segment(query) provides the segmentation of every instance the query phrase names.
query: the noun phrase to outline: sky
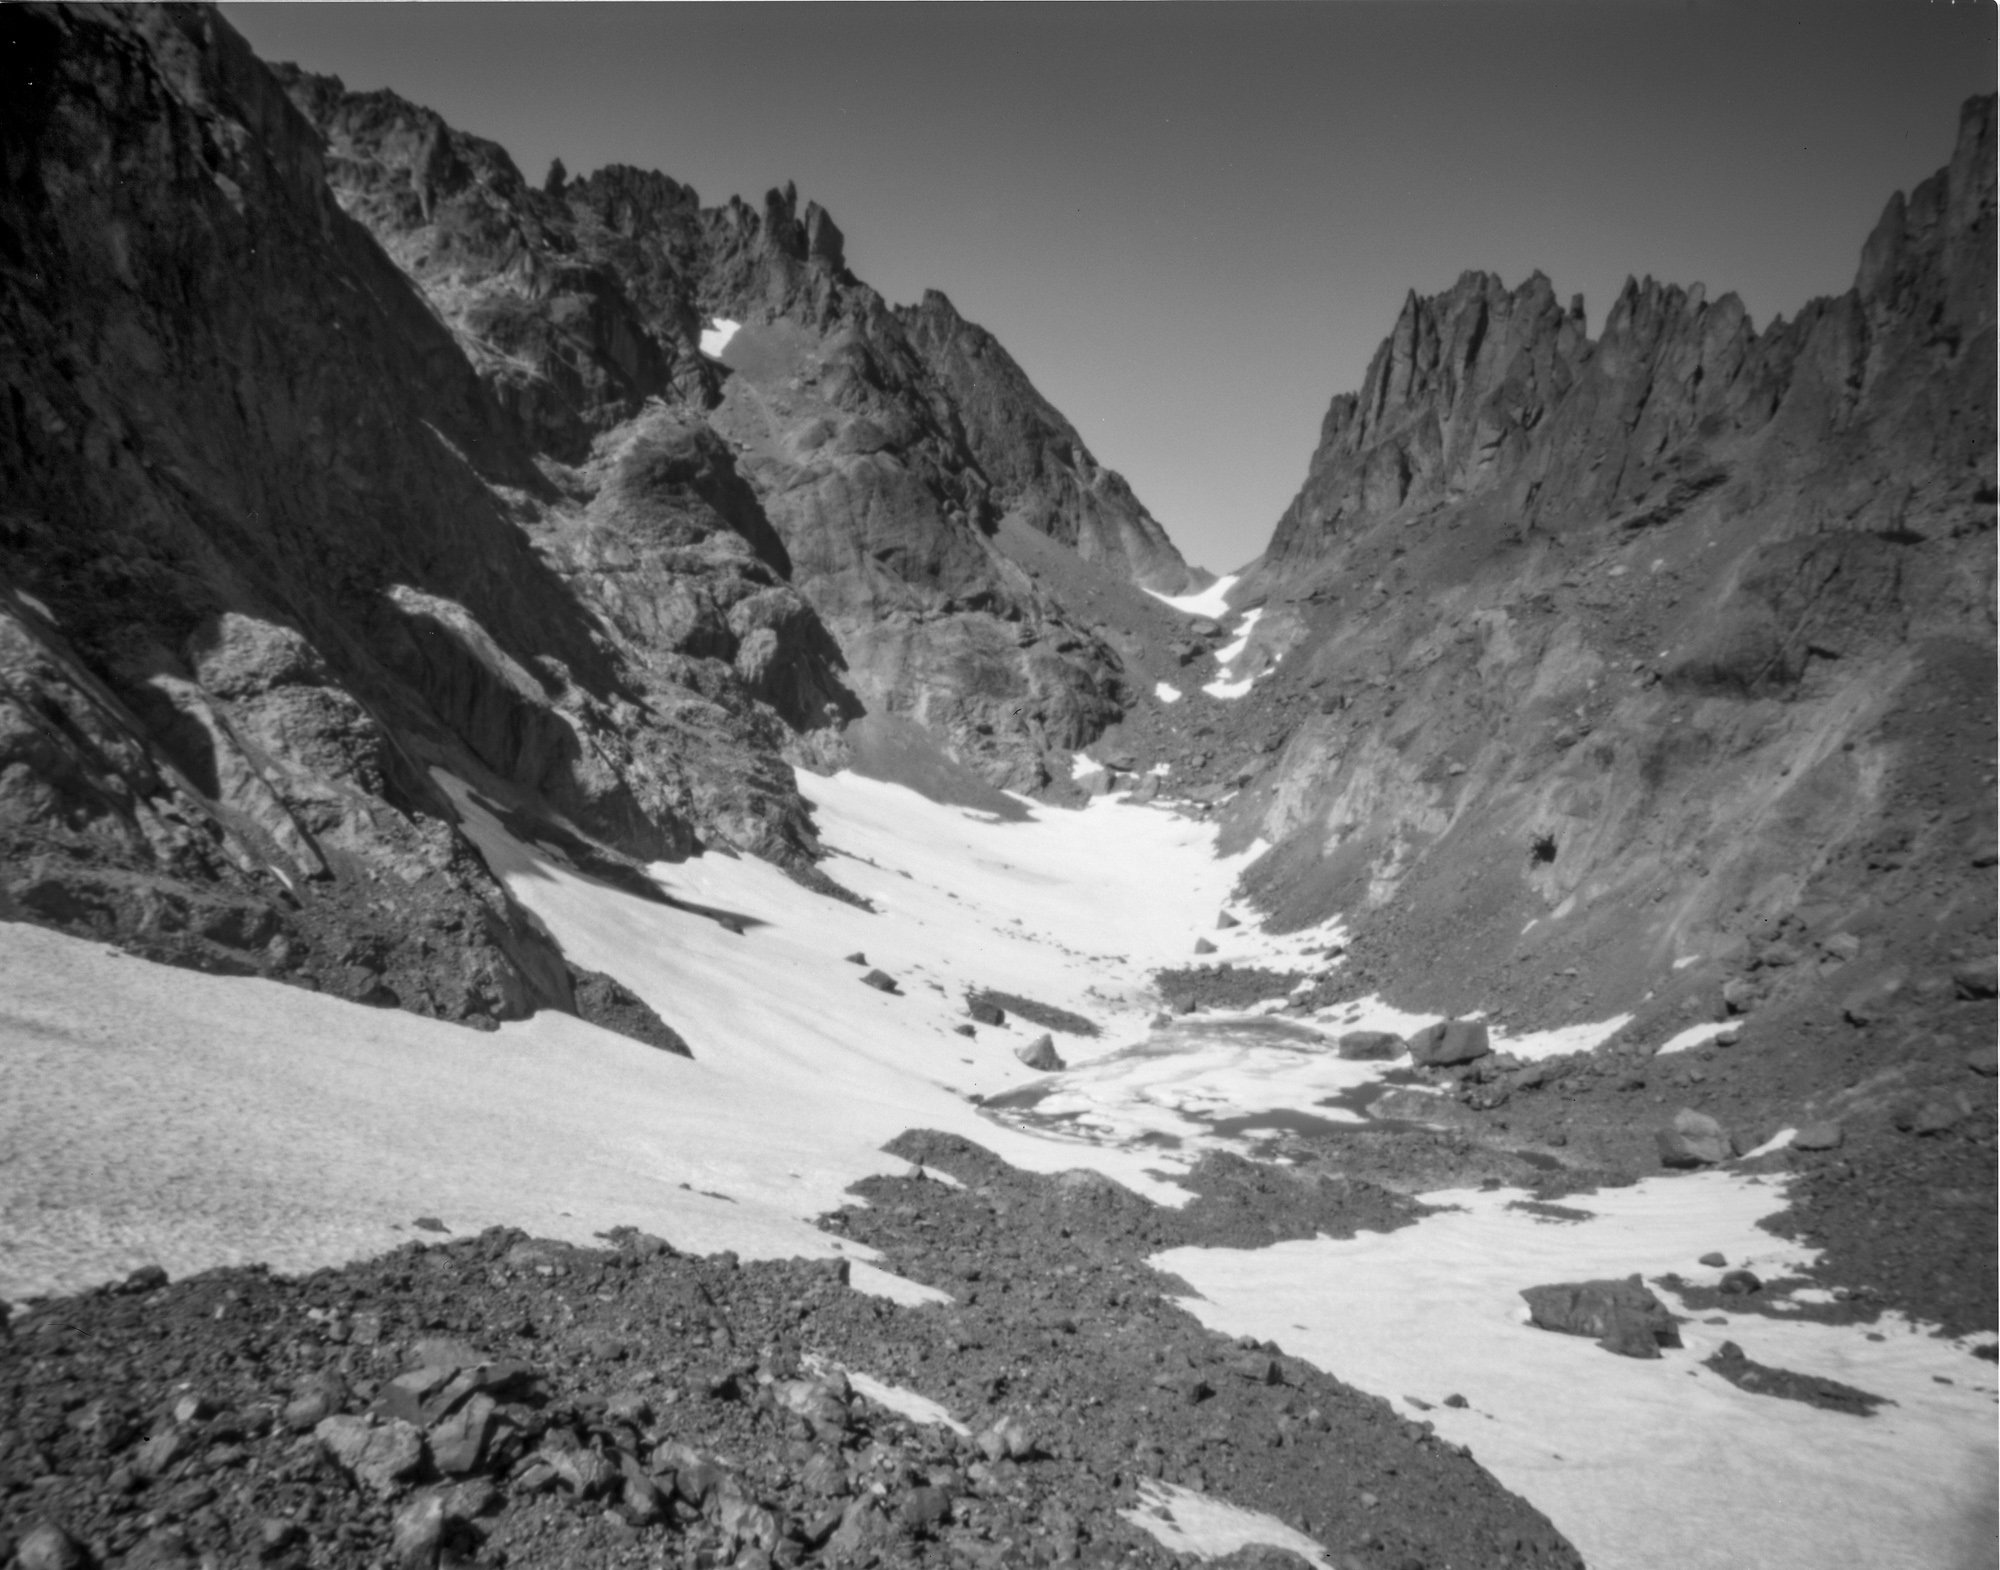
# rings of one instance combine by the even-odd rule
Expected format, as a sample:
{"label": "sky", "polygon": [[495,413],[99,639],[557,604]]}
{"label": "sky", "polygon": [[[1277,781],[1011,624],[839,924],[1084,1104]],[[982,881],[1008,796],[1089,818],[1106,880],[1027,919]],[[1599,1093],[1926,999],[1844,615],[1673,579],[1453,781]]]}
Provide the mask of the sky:
{"label": "sky", "polygon": [[1358,387],[1408,292],[1440,292],[1465,270],[1495,271],[1511,286],[1540,269],[1563,295],[1583,293],[1594,328],[1628,275],[1738,292],[1759,325],[1850,285],[1862,243],[1892,191],[1911,187],[1947,160],[1961,100],[1996,87],[1995,6],[1882,0],[1867,5],[1625,0],[1419,0],[1227,5],[226,4],[223,11],[262,56],[341,76],[352,89],[390,87],[505,147],[534,181],[558,155],[575,175],[614,161],[664,170],[714,204],[788,182],[829,209],[847,236],[849,268],[895,303],[937,287],[999,338],[1104,463],[1123,472],[1191,561],[1224,572],[1256,556],[1303,478],[1329,397]]}

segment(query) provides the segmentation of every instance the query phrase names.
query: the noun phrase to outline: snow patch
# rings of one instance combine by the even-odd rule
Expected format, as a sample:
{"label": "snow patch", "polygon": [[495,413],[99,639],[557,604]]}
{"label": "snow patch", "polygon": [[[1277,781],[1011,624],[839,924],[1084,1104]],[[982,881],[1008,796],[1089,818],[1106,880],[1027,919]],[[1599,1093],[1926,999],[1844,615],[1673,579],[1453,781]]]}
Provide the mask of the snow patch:
{"label": "snow patch", "polygon": [[1761,1144],[1746,1153],[1743,1159],[1752,1159],[1773,1153],[1790,1145],[1796,1136],[1797,1130],[1792,1127],[1785,1127]]}
{"label": "snow patch", "polygon": [[[1596,1570],[1722,1570],[1740,1564],[1795,1570],[1845,1562],[1910,1569],[1991,1562],[1996,1451],[1991,1379],[1969,1377],[1968,1345],[1948,1343],[1890,1315],[1873,1327],[1885,1341],[1867,1341],[1864,1329],[1741,1316],[1718,1328],[1691,1321],[1680,1328],[1686,1346],[1651,1362],[1614,1357],[1585,1339],[1548,1333],[1521,1324],[1521,1288],[1551,1282],[1683,1271],[1711,1248],[1766,1277],[1798,1272],[1814,1254],[1756,1225],[1784,1202],[1784,1185],[1735,1174],[1699,1173],[1590,1194],[1590,1221],[1554,1228],[1508,1206],[1521,1191],[1457,1190],[1423,1197],[1453,1207],[1395,1232],[1284,1243],[1260,1250],[1175,1249],[1153,1259],[1200,1294],[1183,1305],[1213,1329],[1271,1339],[1361,1388],[1394,1401],[1415,1394],[1435,1406],[1420,1415],[1550,1517]],[[1728,1337],[1759,1361],[1851,1384],[1895,1401],[1866,1420],[1740,1391],[1700,1365]],[[1464,1410],[1440,1405],[1452,1393],[1467,1398]]]}
{"label": "snow patch", "polygon": [[962,1436],[969,1435],[970,1430],[952,1417],[946,1408],[921,1394],[850,1369],[845,1376],[853,1390],[870,1401],[921,1425],[945,1427]]}
{"label": "snow patch", "polygon": [[1495,1051],[1532,1061],[1570,1053],[1589,1051],[1618,1032],[1636,1016],[1626,1013],[1602,1021],[1583,1023],[1515,1036],[1509,1036],[1496,1030],[1489,1030],[1489,1038]]}
{"label": "snow patch", "polygon": [[1320,1570],[1335,1570],[1321,1545],[1273,1516],[1251,1511],[1187,1488],[1144,1478],[1139,1484],[1140,1506],[1118,1512],[1122,1518],[1144,1531],[1171,1552],[1190,1555],[1202,1561],[1220,1558],[1246,1547],[1266,1545],[1290,1551]]}
{"label": "snow patch", "polygon": [[1148,588],[1145,592],[1173,609],[1195,617],[1218,619],[1227,615],[1230,608],[1225,597],[1239,580],[1240,575],[1230,574],[1219,578],[1206,589],[1182,596],[1169,596]]}
{"label": "snow patch", "polygon": [[1160,681],[1155,683],[1154,694],[1161,703],[1171,704],[1180,701],[1183,695],[1181,691],[1164,681]]}
{"label": "snow patch", "polygon": [[1706,1044],[1722,1033],[1735,1027],[1730,1023],[1710,1021],[1686,1028],[1671,1037],[1656,1050],[1655,1056],[1667,1056],[1690,1050]]}
{"label": "snow patch", "polygon": [[719,358],[741,327],[742,323],[718,316],[700,333],[699,346],[702,353],[712,358]]}

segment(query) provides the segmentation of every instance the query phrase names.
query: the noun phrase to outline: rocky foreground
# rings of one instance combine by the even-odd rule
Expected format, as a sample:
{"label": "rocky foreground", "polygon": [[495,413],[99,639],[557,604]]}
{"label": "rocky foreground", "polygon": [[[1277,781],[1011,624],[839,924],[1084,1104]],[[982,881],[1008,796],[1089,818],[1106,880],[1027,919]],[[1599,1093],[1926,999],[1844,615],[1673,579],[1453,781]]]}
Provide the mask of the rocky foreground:
{"label": "rocky foreground", "polygon": [[[866,1201],[823,1222],[952,1300],[907,1308],[850,1289],[843,1261],[741,1264],[731,1255],[698,1260],[629,1230],[590,1250],[501,1230],[454,1240],[434,1217],[415,1224],[438,1235],[380,1259],[291,1281],[257,1270],[220,1270],[172,1284],[155,1270],[95,1293],[17,1310],[0,1342],[0,1541],[26,1570],[93,1565],[923,1565],[1172,1564],[1177,1556],[1127,1519],[1152,1479],[1265,1513],[1318,1541],[1341,1568],[1581,1564],[1561,1535],[1458,1448],[1272,1345],[1221,1339],[1164,1298],[1175,1288],[1142,1261],[1173,1243],[1240,1243],[1402,1224],[1421,1208],[1369,1184],[1291,1178],[1227,1159],[1202,1169],[1189,1208],[1166,1212],[1091,1174],[1028,1177],[955,1137],[911,1135],[896,1150],[941,1175],[868,1180]],[[917,1421],[869,1396],[881,1381],[930,1399],[950,1421]],[[1228,1563],[1299,1564],[1290,1552],[1262,1547]]]}

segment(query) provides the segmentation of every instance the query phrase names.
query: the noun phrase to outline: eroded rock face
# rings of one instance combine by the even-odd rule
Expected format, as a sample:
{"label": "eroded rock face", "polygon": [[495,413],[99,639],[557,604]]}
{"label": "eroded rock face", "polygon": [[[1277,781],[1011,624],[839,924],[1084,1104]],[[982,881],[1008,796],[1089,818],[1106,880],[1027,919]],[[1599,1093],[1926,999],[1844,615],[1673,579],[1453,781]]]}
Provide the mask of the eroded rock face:
{"label": "eroded rock face", "polygon": [[[1539,276],[1514,289],[1473,274],[1436,299],[1410,299],[1358,392],[1334,399],[1304,485],[1235,602],[1265,605],[1241,667],[1278,661],[1226,718],[1258,750],[1227,813],[1227,843],[1277,842],[1250,880],[1281,924],[1306,925],[1334,911],[1367,911],[1349,962],[1356,978],[1442,1012],[1498,1008],[1517,1024],[1707,1007],[1729,979],[1765,1010],[1824,986],[1837,963],[1763,963],[1774,936],[1807,945],[1860,924],[1892,934],[1895,953],[1852,964],[1839,983],[1858,998],[1898,966],[1939,969],[1992,948],[1992,889],[1965,846],[1990,813],[1990,782],[1974,764],[1993,737],[1994,315],[1994,101],[1968,103],[1950,165],[1885,210],[1849,292],[1756,330],[1735,298],[1648,283],[1627,285],[1595,340]],[[1886,1013],[1855,1005],[1877,1030],[1904,1019],[1924,994],[1906,986]]]}
{"label": "eroded rock face", "polygon": [[[12,409],[1,443],[0,830],[7,913],[109,938],[161,958],[300,981],[356,998],[483,1024],[575,1001],[571,972],[486,871],[431,771],[448,770],[505,810],[564,824],[626,858],[680,857],[715,839],[808,871],[817,846],[784,756],[837,755],[836,726],[855,709],[828,633],[788,581],[782,545],[720,442],[649,413],[614,446],[544,472],[511,413],[397,267],[332,197],[319,138],[228,25],[210,11],[94,12],[35,6],[12,13],[3,135],[9,167],[29,172],[0,191],[0,216],[19,248],[0,325]],[[619,615],[643,600],[654,620]]]}
{"label": "eroded rock face", "polygon": [[[1068,756],[1117,718],[1125,698],[1120,655],[996,542],[1003,521],[1029,529],[1121,579],[1177,590],[1192,582],[1186,566],[1120,477],[1102,468],[1000,347],[935,295],[913,311],[895,311],[845,269],[844,240],[830,215],[789,188],[711,208],[671,178],[620,166],[532,189],[502,151],[387,93],[348,94],[337,80],[283,69],[289,94],[328,139],[327,176],[343,208],[364,223],[449,323],[471,363],[527,444],[590,484],[646,443],[633,428],[672,415],[727,439],[706,460],[719,471],[733,454],[747,492],[714,504],[741,533],[747,511],[761,519],[743,538],[816,611],[838,652],[816,646],[814,631],[782,597],[731,601],[729,635],[704,639],[793,728],[854,717],[856,703],[819,676],[845,661],[844,683],[870,712],[915,722],[991,782],[1033,791],[1066,778]],[[703,621],[686,593],[634,594],[587,570],[579,592],[632,621],[642,598],[658,598],[674,631]],[[699,353],[701,325],[716,316],[743,323],[720,364]],[[805,761],[835,761],[823,746]]]}

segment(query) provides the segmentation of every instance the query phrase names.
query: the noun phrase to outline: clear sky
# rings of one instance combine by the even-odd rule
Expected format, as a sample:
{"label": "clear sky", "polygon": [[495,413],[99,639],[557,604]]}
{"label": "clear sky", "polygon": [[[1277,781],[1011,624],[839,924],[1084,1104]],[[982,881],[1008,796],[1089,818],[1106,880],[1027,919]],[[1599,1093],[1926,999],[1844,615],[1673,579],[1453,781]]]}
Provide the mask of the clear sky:
{"label": "clear sky", "polygon": [[1356,387],[1408,290],[1437,292],[1467,268],[1497,271],[1511,285],[1539,267],[1562,294],[1584,293],[1594,327],[1628,273],[1740,293],[1759,324],[1850,284],[1861,245],[1886,200],[1946,161],[1962,99],[1996,86],[1996,13],[1993,4],[1594,0],[1380,0],[1347,4],[914,5],[225,5],[260,55],[338,74],[353,88],[389,87],[504,145],[534,181],[558,155],[573,174],[616,161],[665,170],[712,203],[793,181],[846,231],[851,269],[897,303],[936,286],[1000,338],[1105,463],[1123,471],[1192,561],[1223,571],[1256,555],[1301,480],[1329,396]]}

